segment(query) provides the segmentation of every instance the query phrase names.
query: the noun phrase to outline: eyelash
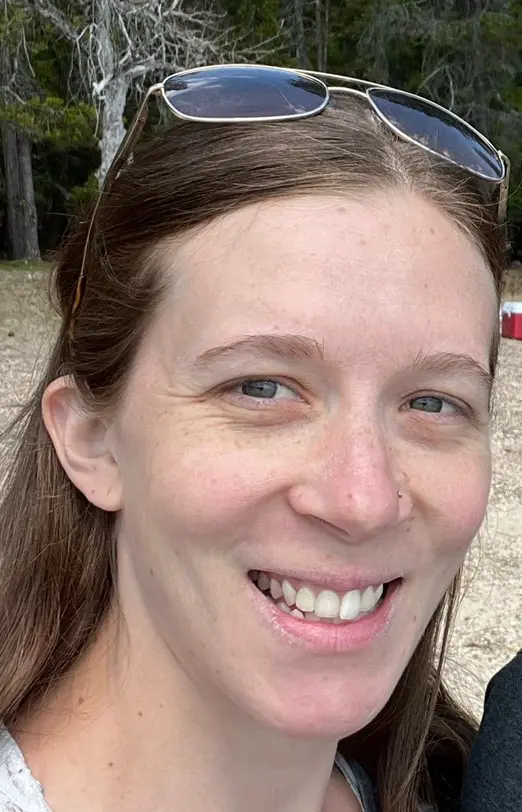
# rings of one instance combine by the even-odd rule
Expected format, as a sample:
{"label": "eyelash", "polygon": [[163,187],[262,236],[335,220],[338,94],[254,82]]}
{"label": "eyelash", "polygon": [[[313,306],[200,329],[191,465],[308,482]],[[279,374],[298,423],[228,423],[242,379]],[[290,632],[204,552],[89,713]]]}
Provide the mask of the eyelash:
{"label": "eyelash", "polygon": [[433,412],[411,409],[411,411],[419,411],[420,413],[429,415],[433,414],[437,417],[471,419],[473,415],[473,411],[470,406],[459,401],[449,398],[437,393],[429,392],[421,392],[407,398],[407,405],[411,404],[413,401],[424,398],[432,398],[440,401],[444,404],[451,406],[456,411],[453,413],[448,415],[441,412]]}
{"label": "eyelash", "polygon": [[[234,394],[251,402],[262,404],[279,403],[279,400],[267,398],[254,398],[236,391],[245,384],[252,384],[258,382],[271,382],[291,390],[296,396],[296,400],[303,402],[304,399],[300,393],[299,388],[295,382],[286,381],[278,377],[262,376],[254,376],[236,380],[229,383],[220,388],[220,394]],[[294,400],[289,398],[285,400]]]}
{"label": "eyelash", "polygon": [[[473,409],[469,405],[433,392],[420,392],[408,396],[404,403],[409,406],[412,401],[422,398],[433,398],[439,400],[455,409],[455,413],[445,417],[450,417],[464,419],[472,419],[474,415]],[[271,382],[287,388],[294,392],[298,398],[302,401],[303,399],[295,382],[286,381],[278,377],[260,376],[254,376],[240,379],[233,381],[221,388],[221,394],[234,393],[237,389],[246,384],[261,382]],[[279,401],[267,398],[257,398],[246,395],[239,395],[251,402],[267,404]],[[411,411],[418,411],[422,414],[435,415],[436,417],[443,416],[441,412],[427,412],[411,409]]]}

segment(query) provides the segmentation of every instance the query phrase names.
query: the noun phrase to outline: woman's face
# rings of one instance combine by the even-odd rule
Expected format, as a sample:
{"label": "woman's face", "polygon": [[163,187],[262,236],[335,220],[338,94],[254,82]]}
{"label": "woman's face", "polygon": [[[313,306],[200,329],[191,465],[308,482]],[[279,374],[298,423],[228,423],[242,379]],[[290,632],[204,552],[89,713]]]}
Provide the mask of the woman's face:
{"label": "woman's face", "polygon": [[[159,661],[181,672],[197,690],[220,696],[262,723],[292,736],[339,738],[361,729],[384,707],[483,519],[490,481],[490,454],[488,438],[489,354],[498,315],[493,283],[478,250],[436,209],[419,197],[392,190],[361,200],[318,195],[274,201],[240,210],[196,231],[182,246],[164,246],[163,263],[172,283],[141,346],[124,401],[110,431],[122,494],[119,530],[120,591],[133,646],[157,647]],[[149,630],[132,641],[133,628]]]}

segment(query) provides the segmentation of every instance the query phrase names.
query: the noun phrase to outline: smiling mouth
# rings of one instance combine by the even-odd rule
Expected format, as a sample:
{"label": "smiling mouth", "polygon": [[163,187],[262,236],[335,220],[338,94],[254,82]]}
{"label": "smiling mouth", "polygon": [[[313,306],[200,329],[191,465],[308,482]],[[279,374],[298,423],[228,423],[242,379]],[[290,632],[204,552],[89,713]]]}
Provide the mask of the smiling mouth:
{"label": "smiling mouth", "polygon": [[344,593],[340,593],[330,589],[318,589],[301,582],[268,573],[257,571],[249,571],[249,577],[258,589],[282,611],[302,620],[332,624],[350,624],[376,612],[386,598],[390,588],[396,581],[368,586],[363,590],[354,589]]}

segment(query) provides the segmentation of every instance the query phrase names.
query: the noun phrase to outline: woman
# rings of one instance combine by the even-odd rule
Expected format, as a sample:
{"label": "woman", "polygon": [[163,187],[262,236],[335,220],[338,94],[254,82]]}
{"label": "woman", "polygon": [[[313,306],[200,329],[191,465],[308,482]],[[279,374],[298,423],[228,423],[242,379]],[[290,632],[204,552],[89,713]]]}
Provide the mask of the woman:
{"label": "woman", "polygon": [[484,515],[490,482],[489,403],[498,345],[498,307],[505,253],[504,228],[497,223],[508,183],[504,158],[484,139],[450,114],[412,97],[333,76],[332,98],[321,80],[285,69],[238,66],[183,73],[154,88],[183,122],[129,160],[145,118],[144,107],[121,149],[91,221],[80,224],[63,250],[54,279],[62,326],[9,467],[2,512],[0,716],[3,720],[3,810],[186,810],[190,812],[337,812],[455,808],[474,727],[441,686],[437,646],[445,643],[462,561]]}

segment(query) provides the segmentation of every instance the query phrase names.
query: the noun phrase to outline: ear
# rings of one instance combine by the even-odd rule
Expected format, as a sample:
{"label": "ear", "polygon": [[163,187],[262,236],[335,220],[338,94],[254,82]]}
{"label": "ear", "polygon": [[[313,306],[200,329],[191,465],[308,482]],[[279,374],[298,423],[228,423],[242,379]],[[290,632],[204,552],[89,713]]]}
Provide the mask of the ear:
{"label": "ear", "polygon": [[54,380],[47,388],[42,399],[42,414],[45,425],[61,464],[69,478],[91,503],[106,511],[118,511],[121,507],[121,483],[117,463],[110,449],[110,421],[89,413],[82,405],[78,391],[72,379],[67,376]]}

